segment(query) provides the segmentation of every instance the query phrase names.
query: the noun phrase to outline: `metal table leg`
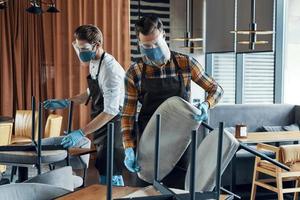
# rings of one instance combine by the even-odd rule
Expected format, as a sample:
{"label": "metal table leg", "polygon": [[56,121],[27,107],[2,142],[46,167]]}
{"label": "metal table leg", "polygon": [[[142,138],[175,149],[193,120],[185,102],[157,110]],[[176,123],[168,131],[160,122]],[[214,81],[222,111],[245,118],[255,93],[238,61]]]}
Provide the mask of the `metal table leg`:
{"label": "metal table leg", "polygon": [[27,180],[28,178],[28,168],[26,167],[18,167],[18,182],[23,182]]}

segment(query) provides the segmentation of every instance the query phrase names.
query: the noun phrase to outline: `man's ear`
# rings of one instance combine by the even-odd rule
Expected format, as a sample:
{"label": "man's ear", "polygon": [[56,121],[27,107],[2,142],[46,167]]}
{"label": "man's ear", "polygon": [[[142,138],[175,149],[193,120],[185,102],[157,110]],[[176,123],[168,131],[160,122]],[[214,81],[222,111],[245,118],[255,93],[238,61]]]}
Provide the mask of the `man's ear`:
{"label": "man's ear", "polygon": [[102,44],[100,42],[96,42],[95,45],[96,48],[102,47]]}
{"label": "man's ear", "polygon": [[166,39],[166,33],[163,29],[163,33],[161,34],[163,34],[163,38]]}

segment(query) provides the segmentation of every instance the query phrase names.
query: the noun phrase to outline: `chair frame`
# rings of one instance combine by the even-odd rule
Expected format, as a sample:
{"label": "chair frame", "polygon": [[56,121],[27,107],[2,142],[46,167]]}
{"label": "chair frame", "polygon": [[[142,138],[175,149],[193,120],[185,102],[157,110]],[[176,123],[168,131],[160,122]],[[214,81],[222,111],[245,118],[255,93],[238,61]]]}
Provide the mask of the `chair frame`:
{"label": "chair frame", "polygon": [[[37,155],[36,163],[32,165],[33,164],[28,164],[6,163],[2,163],[4,164],[13,166],[12,173],[12,175],[16,172],[16,168],[17,166],[22,167],[32,167],[32,166],[37,168],[38,174],[41,174],[41,170],[42,160],[41,162],[42,154],[41,156],[42,150],[66,150],[62,145],[42,145],[42,137],[43,133],[42,122],[42,117],[43,103],[39,101],[38,114],[38,134],[37,143],[35,140],[35,115],[36,101],[34,96],[32,96],[32,144],[30,145],[18,145],[0,146],[0,151],[36,151]],[[67,131],[68,133],[71,131],[72,119],[73,108],[73,104],[71,101],[69,108],[69,112],[68,127]],[[67,155],[66,162],[67,166],[71,165],[70,164],[69,157],[69,153],[67,149]],[[24,181],[23,179],[18,181]]]}
{"label": "chair frame", "polygon": [[[278,199],[279,200],[284,200],[284,199],[283,195],[287,193],[294,193],[294,200],[298,199],[298,192],[300,192],[300,171],[287,171],[277,166],[273,165],[270,165],[275,168],[273,169],[267,169],[260,166],[258,165],[264,160],[261,158],[256,156],[255,161],[252,184],[251,195],[251,200],[254,200],[256,195],[257,186],[270,190],[276,193],[277,193]],[[259,143],[258,145],[257,143],[257,150],[266,150],[275,153],[275,157],[276,161],[280,161],[280,154],[281,152],[279,147],[276,147],[271,145]],[[293,188],[283,188],[283,183],[286,181],[295,181],[295,187]],[[260,172],[262,174],[263,174],[267,175],[272,177],[273,178],[265,179],[259,179]],[[276,187],[273,186],[267,183],[274,183],[275,181]]]}

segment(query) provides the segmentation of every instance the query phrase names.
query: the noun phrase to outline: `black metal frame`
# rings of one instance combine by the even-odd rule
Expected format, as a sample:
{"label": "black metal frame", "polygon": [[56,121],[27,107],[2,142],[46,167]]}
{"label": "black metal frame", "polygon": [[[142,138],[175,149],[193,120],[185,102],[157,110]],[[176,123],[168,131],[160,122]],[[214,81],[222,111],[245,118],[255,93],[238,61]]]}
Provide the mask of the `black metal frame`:
{"label": "black metal frame", "polygon": [[[192,150],[191,150],[190,185],[190,189],[189,193],[183,194],[176,194],[170,189],[164,185],[159,180],[159,164],[160,140],[161,120],[161,116],[158,114],[156,117],[156,127],[155,150],[154,177],[153,186],[163,195],[157,196],[153,196],[130,198],[122,198],[123,200],[142,199],[140,200],[160,199],[158,200],[167,199],[185,200],[192,199],[190,200],[203,199],[215,199],[219,200],[220,193],[221,187],[221,161],[222,157],[223,135],[223,121],[220,124],[217,155],[216,178],[216,186],[213,191],[207,192],[195,192],[195,175],[196,167],[197,145],[197,130],[193,130],[191,137],[192,138],[191,143]],[[207,128],[208,124],[202,124]],[[107,196],[111,197],[111,194],[107,195]],[[112,191],[108,190],[108,193]],[[111,148],[113,146],[108,146]],[[108,200],[112,200],[110,199],[106,198]]]}
{"label": "black metal frame", "polygon": [[[155,150],[154,177],[153,186],[163,195],[155,196],[139,197],[129,198],[115,199],[118,200],[157,200],[174,199],[179,200],[214,199],[219,200],[221,190],[235,197],[240,199],[240,197],[225,189],[221,187],[221,173],[222,153],[223,143],[224,123],[222,122],[219,123],[219,129],[218,144],[217,155],[216,178],[216,185],[213,191],[209,192],[195,192],[195,179],[197,140],[197,131],[195,130],[192,131],[191,139],[191,156],[190,189],[189,193],[183,194],[177,194],[175,193],[158,180],[159,174],[159,161],[160,133],[161,121],[160,115],[156,115],[156,129]],[[241,142],[239,148],[247,151],[268,161],[281,168],[289,171],[288,167],[276,161],[252,148],[251,148]],[[108,185],[107,194],[107,200],[112,200],[112,176],[108,171],[107,177],[108,177],[107,181]],[[108,143],[108,153],[110,152],[108,159],[108,162],[113,165],[112,161],[112,157],[113,145],[109,142]],[[214,129],[203,121],[201,124],[210,131]],[[111,131],[107,132],[109,136],[114,134]],[[111,141],[109,137],[107,141]]]}
{"label": "black metal frame", "polygon": [[[38,174],[41,174],[41,166],[42,162],[41,158],[42,156],[41,154],[42,150],[67,150],[61,145],[42,145],[42,141],[43,129],[42,124],[43,117],[42,119],[43,111],[43,103],[39,101],[38,111],[39,115],[38,116],[38,134],[37,143],[35,140],[35,113],[36,101],[34,96],[32,96],[32,144],[30,145],[16,145],[0,146],[0,151],[36,151],[37,155],[37,159],[35,165],[38,171]],[[73,106],[73,102],[71,101],[69,106],[68,121],[68,126],[67,133],[71,132],[72,120]],[[68,151],[66,161],[68,167],[70,164],[69,157],[69,153]]]}

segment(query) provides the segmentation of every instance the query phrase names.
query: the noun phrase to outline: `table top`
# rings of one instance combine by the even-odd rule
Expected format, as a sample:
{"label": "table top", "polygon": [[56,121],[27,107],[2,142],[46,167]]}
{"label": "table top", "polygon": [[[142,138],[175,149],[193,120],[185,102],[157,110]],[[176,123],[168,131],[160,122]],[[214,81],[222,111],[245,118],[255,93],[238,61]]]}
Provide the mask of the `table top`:
{"label": "table top", "polygon": [[7,122],[5,123],[9,122],[7,123],[13,123],[14,122],[14,118],[9,116],[0,116],[0,123]]}
{"label": "table top", "polygon": [[96,149],[92,148],[70,148],[69,150],[69,154],[72,156],[79,156],[92,153],[96,152]]}
{"label": "table top", "polygon": [[[99,185],[95,184],[85,188],[69,194],[59,198],[56,200],[96,200],[94,199],[102,200],[106,200],[106,186],[104,185]],[[145,188],[129,187],[113,187],[113,192],[112,194],[113,198],[131,197],[144,196],[151,195],[155,196],[161,194],[152,187],[154,186],[149,186]],[[225,200],[230,199],[231,196],[225,195],[221,195],[221,200]],[[173,191],[177,193],[177,189]]]}
{"label": "table top", "polygon": [[247,138],[237,138],[240,142],[247,143],[258,143],[275,142],[279,142],[296,141],[300,141],[300,131],[281,131],[277,132],[249,132]]}

